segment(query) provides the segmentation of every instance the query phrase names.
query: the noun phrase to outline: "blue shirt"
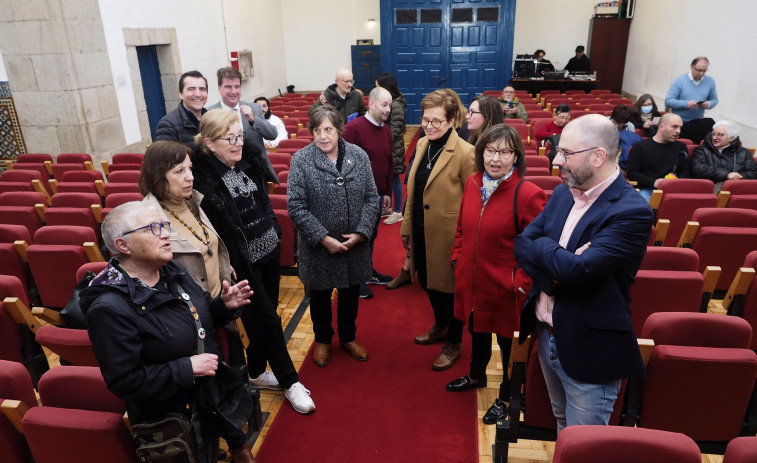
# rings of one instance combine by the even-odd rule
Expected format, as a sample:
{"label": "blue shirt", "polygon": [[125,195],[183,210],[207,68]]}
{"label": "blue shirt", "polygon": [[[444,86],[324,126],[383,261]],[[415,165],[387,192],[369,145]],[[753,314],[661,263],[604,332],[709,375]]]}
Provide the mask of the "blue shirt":
{"label": "blue shirt", "polygon": [[709,104],[709,109],[713,109],[717,105],[718,101],[715,82],[712,77],[705,75],[696,85],[687,73],[674,80],[665,98],[665,105],[672,109],[673,113],[679,115],[685,123],[695,119],[699,119],[704,117],[704,110],[699,108],[698,106],[692,109],[687,108],[688,103],[691,99],[697,102],[706,100]]}

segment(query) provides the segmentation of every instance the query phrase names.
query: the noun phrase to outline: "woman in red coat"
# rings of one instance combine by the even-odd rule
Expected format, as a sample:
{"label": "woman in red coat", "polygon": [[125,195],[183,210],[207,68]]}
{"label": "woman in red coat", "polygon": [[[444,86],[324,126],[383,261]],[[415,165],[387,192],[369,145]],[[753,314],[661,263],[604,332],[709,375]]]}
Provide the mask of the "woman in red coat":
{"label": "woman in red coat", "polygon": [[[506,125],[496,125],[485,131],[475,146],[475,161],[479,172],[469,177],[464,190],[451,259],[455,275],[455,294],[454,317],[462,322],[467,321],[472,338],[470,373],[447,384],[446,389],[454,392],[487,386],[486,367],[491,357],[491,333],[496,333],[504,364],[508,362],[513,332],[518,329],[521,308],[532,282],[522,269],[516,269],[517,264],[513,254],[514,239],[542,210],[546,202],[546,195],[542,189],[530,182],[522,180],[525,173],[525,162],[523,145],[516,130]],[[482,419],[486,424],[493,424],[505,415],[507,407],[504,401],[509,401],[509,381],[505,374],[498,397]],[[513,208],[517,199],[517,211]]]}

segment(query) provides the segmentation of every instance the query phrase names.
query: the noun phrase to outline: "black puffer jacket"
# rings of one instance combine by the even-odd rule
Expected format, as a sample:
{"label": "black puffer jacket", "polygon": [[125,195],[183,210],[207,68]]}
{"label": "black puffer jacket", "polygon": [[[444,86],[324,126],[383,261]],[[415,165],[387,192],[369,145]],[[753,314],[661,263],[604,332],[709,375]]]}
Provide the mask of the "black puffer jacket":
{"label": "black puffer jacket", "polygon": [[[326,98],[327,103],[335,107],[341,114],[345,124],[348,122],[347,117],[354,113],[358,113],[357,116],[361,116],[365,114],[367,110],[361,93],[353,89],[346,95],[344,99],[339,96],[336,84],[332,84],[323,92]],[[314,108],[321,105],[319,97],[309,110],[309,115],[311,115]]]}
{"label": "black puffer jacket", "polygon": [[[188,146],[196,152],[197,146],[194,140],[195,135],[199,132],[199,121],[195,118],[189,115],[180,102],[177,108],[160,119],[156,128],[155,137],[155,141],[162,140],[176,141]],[[202,111],[203,115],[206,111],[203,107]]]}
{"label": "black puffer jacket", "polygon": [[109,390],[126,401],[128,414],[132,423],[139,423],[159,417],[167,413],[182,413],[189,416],[195,382],[190,357],[197,354],[197,327],[189,308],[180,298],[176,287],[178,283],[196,308],[203,327],[206,331],[205,352],[220,355],[213,328],[223,326],[238,316],[240,310],[228,311],[219,297],[213,299],[197,285],[179,264],[171,260],[161,268],[162,281],[167,283],[168,289],[159,290],[149,287],[130,277],[121,269],[116,259],[111,259],[107,268],[97,275],[90,285],[81,292],[80,304],[87,318],[89,336]]}
{"label": "black puffer jacket", "polygon": [[393,174],[398,175],[406,172],[404,135],[406,130],[406,108],[407,104],[403,95],[399,95],[397,98],[393,99],[391,106],[391,110],[389,118],[387,122],[392,132],[393,142]]}
{"label": "black puffer jacket", "polygon": [[693,178],[700,178],[709,179],[716,183],[725,181],[729,172],[738,172],[745,179],[757,179],[757,164],[749,151],[745,148],[739,146],[741,140],[737,137],[721,151],[714,147],[710,132],[702,144],[694,149],[690,162],[690,170]]}

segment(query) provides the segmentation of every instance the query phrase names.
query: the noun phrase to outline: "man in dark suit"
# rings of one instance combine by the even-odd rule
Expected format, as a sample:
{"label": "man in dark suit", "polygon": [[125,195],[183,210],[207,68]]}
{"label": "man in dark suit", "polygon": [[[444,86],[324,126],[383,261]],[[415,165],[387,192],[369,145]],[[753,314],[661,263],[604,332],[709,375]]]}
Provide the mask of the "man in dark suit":
{"label": "man in dark suit", "polygon": [[220,108],[236,111],[244,133],[243,156],[253,161],[253,165],[258,164],[264,167],[264,177],[266,181],[278,183],[278,178],[265,151],[264,139],[275,140],[277,136],[277,130],[267,121],[259,104],[241,101],[241,73],[233,67],[226,67],[217,70],[218,85],[221,101],[206,108],[210,110]]}
{"label": "man in dark suit", "polygon": [[566,426],[577,424],[608,424],[623,378],[646,375],[629,314],[629,290],[646,250],[646,245],[653,222],[653,214],[648,204],[625,180],[616,163],[618,152],[618,132],[612,122],[600,115],[588,115],[569,123],[563,130],[554,163],[560,167],[564,185],[557,188],[542,213],[515,240],[515,255],[518,262],[534,281],[521,316],[521,340],[536,330],[540,359],[559,431]]}

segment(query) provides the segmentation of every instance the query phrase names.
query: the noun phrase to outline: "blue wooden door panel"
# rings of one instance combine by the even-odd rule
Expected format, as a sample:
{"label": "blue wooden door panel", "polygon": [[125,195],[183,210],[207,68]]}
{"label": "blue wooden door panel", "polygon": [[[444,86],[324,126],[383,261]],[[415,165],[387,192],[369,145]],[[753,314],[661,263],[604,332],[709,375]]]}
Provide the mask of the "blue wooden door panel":
{"label": "blue wooden door panel", "polygon": [[155,130],[160,119],[166,115],[165,102],[162,86],[156,46],[140,46],[136,47],[137,54],[147,112],[151,136],[154,140]]}

